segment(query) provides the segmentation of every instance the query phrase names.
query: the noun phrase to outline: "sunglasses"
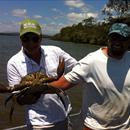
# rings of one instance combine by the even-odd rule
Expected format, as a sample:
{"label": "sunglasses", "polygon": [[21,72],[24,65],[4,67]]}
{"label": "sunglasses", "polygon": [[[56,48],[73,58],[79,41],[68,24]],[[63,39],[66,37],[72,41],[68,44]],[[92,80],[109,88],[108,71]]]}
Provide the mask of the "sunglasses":
{"label": "sunglasses", "polygon": [[116,34],[109,36],[109,39],[113,41],[117,41],[117,40],[122,42],[125,41],[126,41],[130,38],[128,37],[124,37],[120,35]]}
{"label": "sunglasses", "polygon": [[21,41],[25,43],[28,42],[32,41],[32,42],[36,43],[40,41],[40,37],[37,35],[26,35],[22,37],[21,36]]}

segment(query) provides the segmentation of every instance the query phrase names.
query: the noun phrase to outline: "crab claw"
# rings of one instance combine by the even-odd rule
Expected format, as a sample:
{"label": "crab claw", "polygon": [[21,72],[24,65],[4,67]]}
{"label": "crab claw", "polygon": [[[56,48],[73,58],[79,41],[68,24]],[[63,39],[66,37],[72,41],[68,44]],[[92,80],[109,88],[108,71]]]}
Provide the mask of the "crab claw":
{"label": "crab claw", "polygon": [[28,83],[24,84],[18,84],[14,85],[14,88],[13,86],[11,90],[12,92],[15,91],[21,90],[29,86],[30,84],[31,86],[31,83]]}
{"label": "crab claw", "polygon": [[58,75],[57,79],[58,79],[62,76],[64,72],[65,66],[64,58],[60,58],[59,60],[59,64],[57,70],[57,75]]}

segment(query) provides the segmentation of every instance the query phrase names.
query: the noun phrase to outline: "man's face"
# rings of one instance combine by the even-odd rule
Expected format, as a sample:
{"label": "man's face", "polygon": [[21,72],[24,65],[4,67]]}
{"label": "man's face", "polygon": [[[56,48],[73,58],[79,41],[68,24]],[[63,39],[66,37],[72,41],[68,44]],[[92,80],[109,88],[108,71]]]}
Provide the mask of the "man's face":
{"label": "man's face", "polygon": [[114,33],[109,36],[108,49],[108,55],[112,56],[110,57],[116,57],[114,58],[118,57],[122,57],[127,50],[129,46],[129,38],[126,38],[116,33]]}
{"label": "man's face", "polygon": [[41,41],[41,37],[38,35],[34,33],[27,33],[22,36],[20,38],[22,42],[23,49],[29,54],[35,54],[35,52],[37,52],[39,50]]}

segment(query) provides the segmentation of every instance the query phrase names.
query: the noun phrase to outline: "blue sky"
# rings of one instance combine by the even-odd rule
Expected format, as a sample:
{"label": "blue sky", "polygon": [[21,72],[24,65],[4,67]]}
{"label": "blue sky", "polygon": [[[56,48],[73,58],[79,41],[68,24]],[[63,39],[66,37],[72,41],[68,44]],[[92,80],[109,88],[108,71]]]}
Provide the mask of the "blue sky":
{"label": "blue sky", "polygon": [[32,18],[38,20],[41,25],[42,25],[42,29],[44,34],[50,34],[52,35],[57,33],[61,30],[60,29],[66,26],[70,26],[77,23],[81,22],[82,20],[91,16],[95,17],[98,20],[102,20],[101,10],[102,10],[107,1],[108,0],[0,0],[0,32],[18,32],[19,30],[20,23],[23,19],[28,18]]}

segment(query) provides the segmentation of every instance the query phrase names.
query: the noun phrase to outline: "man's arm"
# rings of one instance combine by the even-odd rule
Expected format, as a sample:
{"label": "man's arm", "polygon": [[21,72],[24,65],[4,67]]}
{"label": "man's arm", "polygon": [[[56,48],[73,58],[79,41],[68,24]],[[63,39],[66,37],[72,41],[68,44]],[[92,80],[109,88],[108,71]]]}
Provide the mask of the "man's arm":
{"label": "man's arm", "polygon": [[67,81],[63,75],[62,77],[55,81],[48,83],[48,86],[51,86],[55,88],[59,88],[65,90],[70,88],[74,86],[75,84],[70,83],[68,80]]}

